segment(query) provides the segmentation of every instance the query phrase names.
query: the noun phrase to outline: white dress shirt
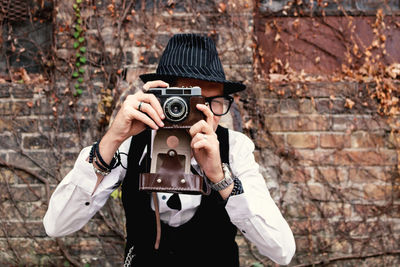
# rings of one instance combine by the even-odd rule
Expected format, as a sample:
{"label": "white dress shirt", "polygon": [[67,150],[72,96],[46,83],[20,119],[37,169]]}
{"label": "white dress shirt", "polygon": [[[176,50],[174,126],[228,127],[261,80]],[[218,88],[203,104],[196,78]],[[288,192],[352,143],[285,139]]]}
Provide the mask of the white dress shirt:
{"label": "white dress shirt", "polygon": [[[248,137],[241,133],[229,129],[229,162],[233,175],[239,178],[242,184],[244,193],[238,195],[230,196],[225,207],[231,221],[242,233],[245,237],[257,246],[259,252],[279,264],[289,264],[295,252],[295,243],[292,231],[276,205],[270,195],[263,177],[259,171],[259,166],[255,161],[253,153],[254,149],[254,144]],[[112,170],[110,174],[106,176],[93,194],[97,179],[93,166],[87,160],[91,147],[86,147],[81,152],[73,168],[59,184],[51,197],[48,209],[43,221],[46,232],[49,236],[56,237],[67,235],[79,230],[86,224],[105,203],[118,184],[124,180],[126,170],[120,166]],[[165,205],[171,194],[165,193],[158,193],[160,216],[161,220],[173,227],[179,226],[190,220],[193,216],[201,202],[201,195],[179,194],[182,206],[181,210],[172,209]],[[131,140],[129,137],[120,147],[118,151],[128,153]],[[127,157],[121,155],[122,165],[127,166]],[[192,159],[192,166],[198,169],[199,167],[194,159]]]}

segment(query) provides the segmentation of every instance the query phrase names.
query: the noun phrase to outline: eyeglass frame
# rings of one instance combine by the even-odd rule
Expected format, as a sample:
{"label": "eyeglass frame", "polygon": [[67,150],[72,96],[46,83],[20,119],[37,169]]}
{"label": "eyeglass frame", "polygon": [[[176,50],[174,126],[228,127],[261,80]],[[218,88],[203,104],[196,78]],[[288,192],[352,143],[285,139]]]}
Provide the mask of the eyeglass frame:
{"label": "eyeglass frame", "polygon": [[[219,96],[205,97],[205,102],[209,104],[209,107],[212,112],[215,116],[221,116],[226,115],[229,111],[232,104],[234,100],[232,96],[228,95],[217,95]],[[211,101],[216,98],[218,98],[222,97],[230,102],[227,108],[226,112],[225,112],[221,114],[216,114],[212,109]]]}

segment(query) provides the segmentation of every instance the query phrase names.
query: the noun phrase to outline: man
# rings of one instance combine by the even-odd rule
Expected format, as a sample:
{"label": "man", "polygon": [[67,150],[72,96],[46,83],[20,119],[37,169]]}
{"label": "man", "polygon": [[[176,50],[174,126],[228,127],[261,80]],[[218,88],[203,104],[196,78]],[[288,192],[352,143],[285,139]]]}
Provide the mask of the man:
{"label": "man", "polygon": [[[153,247],[156,234],[154,206],[150,200],[150,195],[138,189],[138,175],[145,170],[144,163],[151,158],[151,139],[155,131],[163,127],[165,118],[161,105],[155,96],[141,91],[127,97],[112,124],[97,146],[85,148],[80,154],[73,169],[58,186],[52,196],[44,221],[46,231],[49,236],[63,236],[79,230],[104,205],[112,191],[122,182],[122,197],[127,223],[126,265],[137,266],[239,266],[238,248],[234,238],[238,228],[248,240],[256,245],[260,253],[280,264],[288,264],[294,255],[295,245],[293,235],[288,225],[270,196],[264,180],[259,171],[253,155],[254,145],[250,139],[243,134],[218,126],[221,116],[228,112],[232,100],[229,94],[244,90],[245,86],[240,83],[227,81],[213,41],[205,36],[193,34],[178,34],[171,38],[160,60],[156,73],[141,75],[144,92],[150,88],[174,86],[181,87],[200,86],[207,101],[206,105],[198,104],[197,109],[204,113],[206,119],[197,122],[189,129],[193,157],[191,162],[194,169],[209,179],[213,189],[209,196],[179,194],[157,193],[160,215],[162,223],[161,239],[158,248]],[[128,166],[126,170],[112,160],[118,148],[120,152],[129,153],[128,159],[122,158],[122,166]],[[146,127],[153,128],[153,133],[145,131]]]}

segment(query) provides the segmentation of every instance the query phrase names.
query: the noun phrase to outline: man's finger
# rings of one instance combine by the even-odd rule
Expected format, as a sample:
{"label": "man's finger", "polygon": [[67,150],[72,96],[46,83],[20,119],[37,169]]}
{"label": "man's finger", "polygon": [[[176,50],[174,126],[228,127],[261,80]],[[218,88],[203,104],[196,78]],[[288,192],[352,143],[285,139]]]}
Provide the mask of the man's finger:
{"label": "man's finger", "polygon": [[139,111],[136,109],[130,106],[126,107],[127,116],[132,120],[135,120],[140,121],[155,130],[159,130],[157,129],[159,128],[153,120],[144,113]]}
{"label": "man's finger", "polygon": [[213,124],[213,119],[214,115],[209,107],[205,105],[201,104],[197,104],[196,107],[196,108],[204,113],[206,117],[206,122],[212,126]]}
{"label": "man's finger", "polygon": [[141,102],[137,105],[139,106],[140,104],[140,111],[138,108],[137,110],[148,115],[149,117],[161,127],[165,126],[161,119],[159,115],[153,107],[149,104],[145,102]]}
{"label": "man's finger", "polygon": [[163,81],[159,80],[154,80],[156,81],[150,81],[145,84],[144,85],[143,87],[144,91],[148,91],[150,88],[165,87],[163,88],[168,87],[169,87],[169,84]]}
{"label": "man's finger", "polygon": [[143,94],[138,97],[138,101],[142,101],[148,103],[157,113],[159,118],[163,119],[165,118],[164,113],[159,101],[154,94]]}

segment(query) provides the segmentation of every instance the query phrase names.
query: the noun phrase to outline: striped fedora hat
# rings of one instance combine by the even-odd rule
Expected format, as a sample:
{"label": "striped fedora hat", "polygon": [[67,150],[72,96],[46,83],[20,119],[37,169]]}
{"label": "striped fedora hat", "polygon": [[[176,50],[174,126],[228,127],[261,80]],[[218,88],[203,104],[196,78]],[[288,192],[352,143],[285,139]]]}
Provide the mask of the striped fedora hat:
{"label": "striped fedora hat", "polygon": [[206,36],[197,34],[175,34],[169,41],[161,57],[156,73],[144,74],[139,76],[143,82],[155,80],[162,80],[168,82],[172,81],[179,77],[187,78],[191,78],[208,81],[223,83],[224,85],[224,94],[230,94],[244,90],[246,86],[239,82],[235,82],[226,80],[224,71],[217,52],[215,44],[212,39]]}

